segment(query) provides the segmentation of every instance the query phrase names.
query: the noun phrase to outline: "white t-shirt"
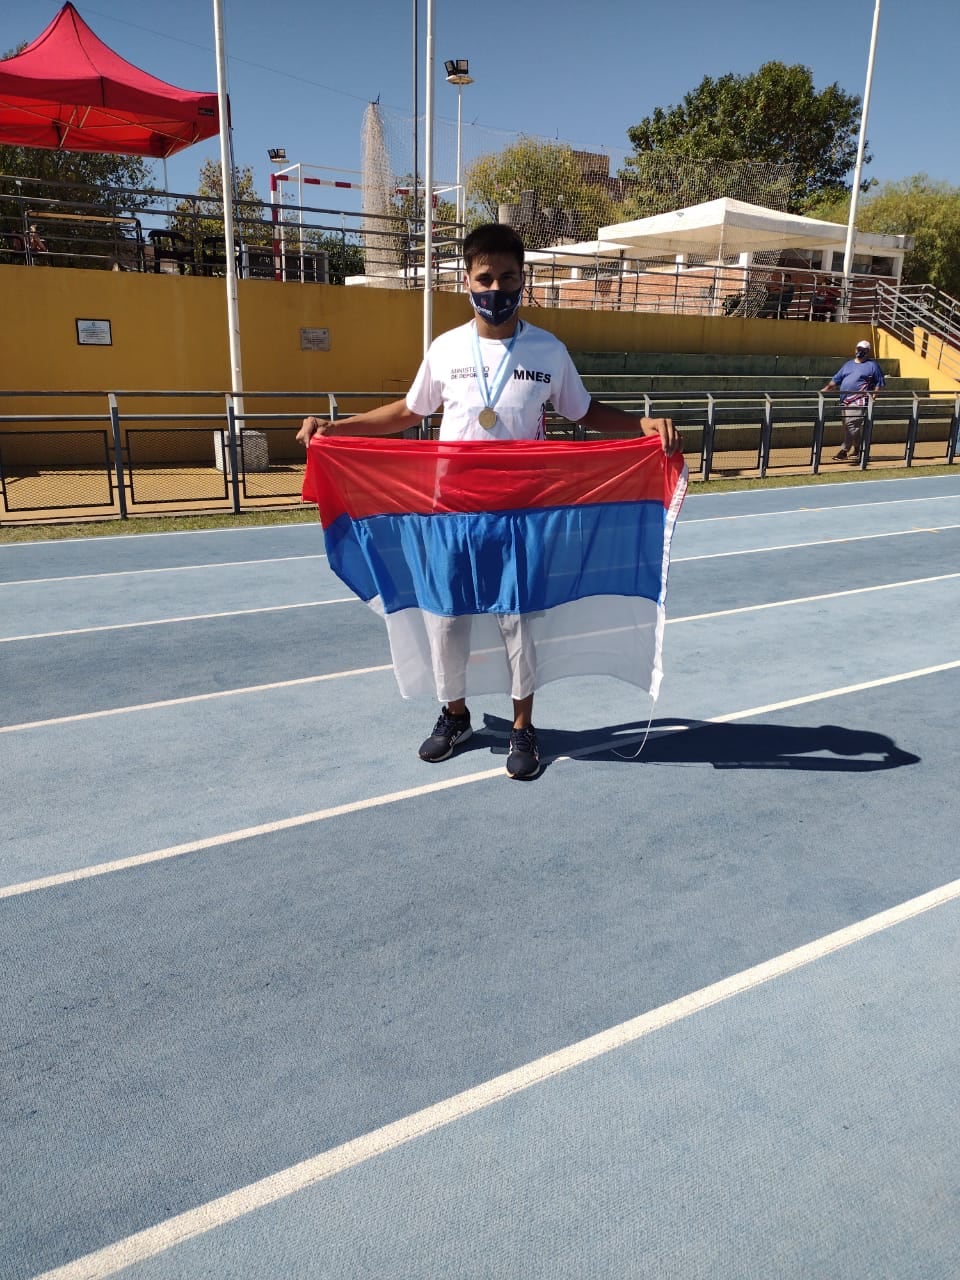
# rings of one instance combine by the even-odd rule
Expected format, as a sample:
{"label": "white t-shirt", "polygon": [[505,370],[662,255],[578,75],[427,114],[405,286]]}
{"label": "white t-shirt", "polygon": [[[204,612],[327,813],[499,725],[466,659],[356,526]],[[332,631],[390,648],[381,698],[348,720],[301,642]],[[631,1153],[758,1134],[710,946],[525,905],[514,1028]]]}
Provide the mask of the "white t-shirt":
{"label": "white t-shirt", "polygon": [[[544,439],[546,405],[549,400],[556,412],[572,422],[579,422],[587,412],[591,399],[564,345],[549,332],[520,321],[518,336],[509,357],[503,389],[494,406],[498,423],[488,431],[477,420],[486,405],[475,367],[473,336],[475,327],[474,320],[438,336],[431,345],[406,397],[407,409],[423,418],[443,407],[439,438],[446,441]],[[511,340],[479,338],[479,347],[488,387],[492,389]]]}

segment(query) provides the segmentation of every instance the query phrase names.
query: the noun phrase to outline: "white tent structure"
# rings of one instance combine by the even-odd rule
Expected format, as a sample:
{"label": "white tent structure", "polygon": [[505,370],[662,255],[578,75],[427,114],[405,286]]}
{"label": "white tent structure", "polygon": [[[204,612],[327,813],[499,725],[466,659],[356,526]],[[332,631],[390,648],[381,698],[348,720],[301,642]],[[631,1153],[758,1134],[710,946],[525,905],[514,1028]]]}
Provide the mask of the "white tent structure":
{"label": "white tent structure", "polygon": [[[694,253],[726,258],[770,251],[807,250],[820,257],[810,264],[828,272],[833,269],[832,254],[843,250],[848,230],[845,225],[778,211],[729,198],[721,198],[676,211],[599,228],[598,243],[628,248],[633,256],[649,259],[673,257]],[[913,246],[911,237],[858,232],[855,247],[859,256],[892,258],[894,271],[882,273],[901,277],[903,256]]]}
{"label": "white tent structure", "polygon": [[525,254],[525,262],[535,265],[547,264],[562,267],[595,266],[598,260],[618,261],[623,260],[641,260],[647,256],[642,250],[610,240],[597,240],[565,244],[538,250],[528,250]]}

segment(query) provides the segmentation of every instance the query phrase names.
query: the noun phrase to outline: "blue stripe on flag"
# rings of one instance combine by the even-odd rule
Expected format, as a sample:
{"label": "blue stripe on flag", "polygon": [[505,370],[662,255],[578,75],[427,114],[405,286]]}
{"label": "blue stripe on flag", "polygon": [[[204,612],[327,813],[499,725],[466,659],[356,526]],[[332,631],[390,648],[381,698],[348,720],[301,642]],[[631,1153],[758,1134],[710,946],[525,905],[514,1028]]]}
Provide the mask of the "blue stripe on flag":
{"label": "blue stripe on flag", "polygon": [[531,613],[594,595],[640,596],[658,602],[662,592],[663,547],[666,512],[661,503],[649,501],[473,514],[380,515],[355,521],[344,515],[325,531],[330,568],[365,602],[380,597],[386,614],[416,607],[445,616],[485,613]]}

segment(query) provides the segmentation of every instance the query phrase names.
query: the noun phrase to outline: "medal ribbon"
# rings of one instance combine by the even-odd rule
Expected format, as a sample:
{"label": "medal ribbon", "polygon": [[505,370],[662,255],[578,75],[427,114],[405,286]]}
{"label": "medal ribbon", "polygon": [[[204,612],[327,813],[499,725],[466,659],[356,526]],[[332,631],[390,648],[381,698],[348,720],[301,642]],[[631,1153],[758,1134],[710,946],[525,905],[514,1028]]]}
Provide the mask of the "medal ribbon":
{"label": "medal ribbon", "polygon": [[488,386],[481,354],[476,324],[472,329],[472,343],[476,374],[486,409],[493,410],[501,395],[507,378],[509,361],[522,326],[520,322],[509,342],[492,381]]}

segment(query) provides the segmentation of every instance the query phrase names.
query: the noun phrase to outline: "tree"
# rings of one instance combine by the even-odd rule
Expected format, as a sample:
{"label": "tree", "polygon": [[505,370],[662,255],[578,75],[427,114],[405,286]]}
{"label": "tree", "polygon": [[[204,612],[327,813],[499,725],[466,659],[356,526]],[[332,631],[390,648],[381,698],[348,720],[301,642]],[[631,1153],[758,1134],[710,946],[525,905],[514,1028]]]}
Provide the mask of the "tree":
{"label": "tree", "polygon": [[598,227],[615,221],[617,209],[609,189],[611,184],[606,157],[574,151],[569,145],[526,137],[499,152],[481,156],[466,169],[467,226],[498,220],[500,205],[517,206],[513,216],[528,248],[533,249],[564,239],[595,237]]}
{"label": "tree", "polygon": [[[858,206],[857,226],[860,230],[885,234],[907,234],[914,238],[915,246],[904,258],[903,282],[910,284],[930,283],[955,298],[960,297],[960,186],[930,179],[926,174],[918,174],[874,189]],[[809,208],[810,215],[845,224],[849,216],[849,196],[832,201],[820,200]]]}
{"label": "tree", "polygon": [[[220,161],[207,159],[201,167],[196,196],[183,199],[177,203],[170,221],[170,228],[194,241],[202,240],[204,236],[221,242],[224,234],[221,171]],[[270,222],[264,219],[265,207],[255,189],[253,171],[249,166],[236,170],[234,191],[235,213],[235,232],[237,240],[248,245],[265,246],[272,243],[273,234]]]}
{"label": "tree", "polygon": [[365,269],[363,248],[357,241],[355,233],[338,234],[307,230],[304,236],[305,247],[311,252],[326,253],[328,257],[329,283],[343,285],[347,276],[363,275]]}
{"label": "tree", "polygon": [[659,108],[626,131],[636,154],[627,161],[624,177],[638,170],[648,154],[685,156],[701,160],[763,161],[793,164],[794,172],[788,208],[798,212],[807,200],[818,193],[850,190],[845,177],[855,165],[860,118],[860,96],[845,93],[837,82],[816,92],[809,67],[770,62],[748,75],[727,74],[717,79],[707,77],[675,107]]}
{"label": "tree", "polygon": [[[55,215],[36,219],[53,264],[110,267],[114,259],[122,256],[129,234],[120,223],[111,227],[92,219],[134,213],[148,201],[142,189],[150,177],[150,169],[140,158],[20,147],[0,146],[0,229],[9,237],[19,234],[39,214],[72,216],[58,219]],[[82,215],[92,215],[90,221],[84,223]]]}

